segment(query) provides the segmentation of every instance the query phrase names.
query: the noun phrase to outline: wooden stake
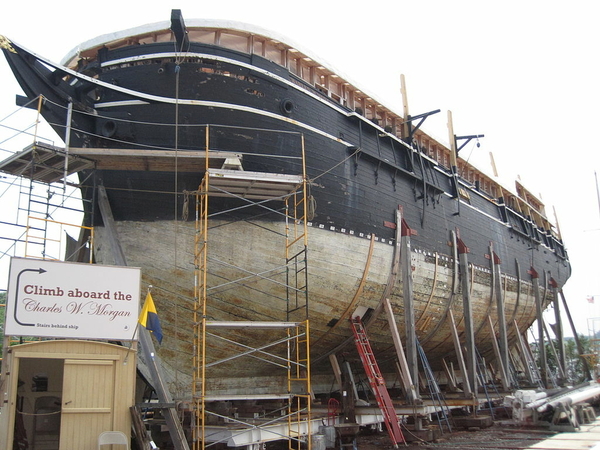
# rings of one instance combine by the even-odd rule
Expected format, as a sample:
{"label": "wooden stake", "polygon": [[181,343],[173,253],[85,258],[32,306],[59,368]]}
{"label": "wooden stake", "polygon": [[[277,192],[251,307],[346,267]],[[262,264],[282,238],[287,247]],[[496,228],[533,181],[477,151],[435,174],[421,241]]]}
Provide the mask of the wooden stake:
{"label": "wooden stake", "polygon": [[329,357],[330,362],[341,394],[342,390],[343,392],[343,387],[341,370],[339,364],[339,363],[335,354],[330,354]]}

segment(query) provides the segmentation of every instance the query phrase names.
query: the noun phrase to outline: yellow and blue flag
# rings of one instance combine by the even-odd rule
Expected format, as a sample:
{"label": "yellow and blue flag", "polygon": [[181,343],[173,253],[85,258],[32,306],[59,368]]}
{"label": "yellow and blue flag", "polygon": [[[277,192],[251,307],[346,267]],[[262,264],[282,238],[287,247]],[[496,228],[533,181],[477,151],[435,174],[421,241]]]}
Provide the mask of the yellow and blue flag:
{"label": "yellow and blue flag", "polygon": [[149,291],[144,303],[138,322],[149,331],[153,333],[160,345],[163,337],[161,326],[160,323],[154,302]]}

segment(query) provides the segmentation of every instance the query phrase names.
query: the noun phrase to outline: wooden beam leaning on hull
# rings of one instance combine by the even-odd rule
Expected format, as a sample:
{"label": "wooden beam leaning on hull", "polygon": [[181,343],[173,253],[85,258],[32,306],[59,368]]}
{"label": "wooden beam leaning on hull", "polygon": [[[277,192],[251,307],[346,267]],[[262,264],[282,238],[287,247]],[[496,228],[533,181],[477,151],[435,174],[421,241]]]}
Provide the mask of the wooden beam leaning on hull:
{"label": "wooden beam leaning on hull", "polygon": [[[317,343],[333,331],[337,326],[343,322],[345,324],[346,319],[351,320],[351,314],[354,310],[357,303],[361,295],[369,273],[374,248],[375,240],[375,236],[373,233],[371,237],[369,249],[365,263],[365,266],[361,280],[353,298],[339,318],[330,328],[315,341],[314,340],[313,345]],[[350,342],[354,338],[347,338],[344,343],[332,351],[327,354],[327,356],[334,354]]]}
{"label": "wooden beam leaning on hull", "polygon": [[592,380],[592,376],[590,368],[587,359],[582,356],[585,352],[582,344],[573,321],[566,299],[562,290],[562,288],[559,293],[561,297],[564,308],[575,340],[579,355],[582,359],[584,372],[586,376],[586,380]]}
{"label": "wooden beam leaning on hull", "polygon": [[470,280],[468,274],[468,256],[469,250],[462,240],[457,236],[460,269],[462,286],[463,308],[463,317],[465,325],[465,336],[467,353],[466,356],[466,362],[469,382],[475,394],[477,391],[477,372],[476,352],[474,338],[473,315],[473,311],[471,299],[471,291]]}
{"label": "wooden beam leaning on hull", "polygon": [[[402,208],[399,206],[395,213],[396,224],[385,225],[396,230],[395,235],[395,242],[391,268],[386,285],[378,305],[371,315],[369,321],[365,326],[366,329],[370,324],[374,323],[384,309],[389,305],[391,311],[388,297],[396,283],[397,278],[399,271],[406,272],[412,278],[412,271],[410,267],[410,243],[406,248],[406,243],[409,242],[409,235],[413,233],[402,217]],[[316,341],[317,342],[329,333],[349,314],[362,292],[362,287],[368,273],[374,244],[374,237],[372,234],[369,250],[369,254],[361,282],[353,299],[343,314],[330,330],[329,330]],[[410,402],[416,402],[419,398],[418,389],[414,382],[418,377],[416,341],[416,336],[412,341],[415,347],[413,353],[415,362],[412,370],[407,362],[409,374],[415,373],[414,378],[411,374],[410,380],[406,380],[405,385],[406,392]],[[351,342],[354,338],[350,337],[326,354],[316,359],[318,360],[328,355],[335,371],[335,354]],[[401,254],[404,253],[406,261],[401,261]],[[405,267],[408,263],[408,268],[404,268],[402,262],[404,262]],[[414,316],[412,321],[414,333]],[[407,236],[403,238],[403,230]],[[404,245],[404,251],[402,251]]]}
{"label": "wooden beam leaning on hull", "polygon": [[447,311],[450,324],[455,351],[458,361],[463,380],[463,384],[462,389],[464,393],[465,397],[470,398],[473,396],[473,393],[468,375],[468,372],[465,361],[454,318],[454,316],[451,309]]}
{"label": "wooden beam leaning on hull", "polygon": [[[161,368],[155,357],[156,352],[149,331],[144,327],[139,327],[140,344],[147,367],[153,379],[155,390],[161,403],[173,404],[173,400],[171,395],[163,381],[163,377],[161,372]],[[127,266],[127,263],[119,241],[106,191],[103,185],[98,186],[98,190],[99,207],[101,212],[102,218],[111,240],[112,252],[117,265]],[[190,450],[182,427],[176,412],[175,408],[167,408],[163,413],[165,417],[171,438],[176,450]]]}
{"label": "wooden beam leaning on hull", "polygon": [[566,361],[564,341],[564,335],[560,309],[560,302],[558,288],[558,284],[552,276],[549,283],[553,291],[553,303],[555,314],[555,321],[556,323],[554,329],[558,347],[558,359],[557,357],[559,372],[561,375],[561,386],[567,381],[566,372]]}
{"label": "wooden beam leaning on hull", "polygon": [[[413,284],[413,273],[411,263],[411,248],[410,237],[413,233],[404,219],[401,215],[401,211],[399,209],[396,216],[401,232],[400,264],[402,276],[404,305],[405,335],[406,333],[406,360],[408,373],[407,380],[412,382],[414,386],[417,379],[418,381],[418,359],[417,342],[414,311]],[[419,394],[418,387],[415,386],[411,392],[411,396],[410,400],[415,404],[419,399]]]}
{"label": "wooden beam leaning on hull", "polygon": [[[499,336],[499,344],[493,334],[493,325],[491,329],[492,333],[493,342],[499,346],[499,366],[501,370],[503,387],[507,392],[510,387],[510,383],[507,375],[509,367],[509,360],[508,337],[506,322],[504,297],[501,280],[501,269],[500,267],[501,261],[497,254],[493,251],[493,243],[490,242],[490,252],[495,289],[494,289],[496,298]],[[492,325],[491,317],[490,319],[490,325]]]}
{"label": "wooden beam leaning on hull", "polygon": [[492,318],[488,314],[488,322],[490,329],[490,335],[492,342],[493,348],[498,364],[499,371],[503,389],[507,393],[510,389],[510,381],[507,375],[507,368],[510,366],[505,366],[504,362],[504,358],[501,351],[497,341],[493,324]]}
{"label": "wooden beam leaning on hull", "polygon": [[547,362],[543,324],[543,308],[541,294],[540,296],[539,277],[538,273],[532,266],[528,272],[530,274],[532,281],[536,306],[536,318],[538,325],[538,345],[540,362],[539,366],[543,388],[548,388],[548,379]]}
{"label": "wooden beam leaning on hull", "polygon": [[519,329],[518,324],[515,319],[513,322],[517,338],[517,347],[523,368],[532,386],[537,384],[539,380],[538,376],[534,371],[534,366],[533,368],[534,361],[530,357],[529,353],[526,346],[528,345],[522,335]]}
{"label": "wooden beam leaning on hull", "polygon": [[[396,211],[396,224],[384,225],[396,229],[395,236],[395,242],[391,268],[388,277],[387,283],[377,306],[373,312],[369,317],[368,322],[364,324],[366,330],[371,324],[375,323],[377,319],[384,309],[384,302],[389,296],[396,282],[401,263],[400,259],[401,253],[401,244],[403,223],[402,216],[402,208],[400,205]],[[374,235],[372,235],[369,250],[369,255],[365,267],[362,280],[352,301],[338,321],[323,335],[318,339],[315,343],[332,331],[346,316],[350,319],[349,313],[356,302],[362,291],[363,280],[366,280],[370,266],[370,262],[374,244]],[[336,353],[344,348],[352,342],[354,338],[350,337],[336,347],[315,360],[318,361],[323,358]],[[413,231],[405,224],[406,228],[412,235]],[[410,252],[408,255],[408,261],[410,264]]]}
{"label": "wooden beam leaning on hull", "polygon": [[412,378],[411,371],[404,353],[404,351],[399,333],[396,325],[395,318],[389,299],[385,299],[385,309],[388,316],[388,321],[399,363],[401,379],[410,402],[413,403],[417,402],[419,398],[417,390]]}
{"label": "wooden beam leaning on hull", "polygon": [[[459,280],[460,282],[459,272],[458,241],[457,232],[454,230],[450,230],[450,240],[448,243],[452,251],[452,288],[447,301],[445,304],[445,310],[442,314],[441,318],[434,327],[420,341],[421,344],[424,344],[436,335],[445,322],[450,320],[449,314],[459,291]],[[436,257],[436,268],[437,266],[437,255]]]}

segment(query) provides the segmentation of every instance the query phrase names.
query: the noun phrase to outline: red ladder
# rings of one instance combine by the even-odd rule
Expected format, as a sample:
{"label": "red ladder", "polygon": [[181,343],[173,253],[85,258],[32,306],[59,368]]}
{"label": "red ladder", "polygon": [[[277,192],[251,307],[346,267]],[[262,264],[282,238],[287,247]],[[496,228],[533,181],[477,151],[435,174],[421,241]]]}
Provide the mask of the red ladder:
{"label": "red ladder", "polygon": [[404,443],[405,441],[403,434],[400,428],[397,416],[386,386],[385,381],[381,373],[375,358],[365,330],[359,316],[350,320],[355,338],[355,343],[363,365],[373,391],[377,400],[378,405],[383,415],[385,424],[389,435],[396,449],[398,443]]}

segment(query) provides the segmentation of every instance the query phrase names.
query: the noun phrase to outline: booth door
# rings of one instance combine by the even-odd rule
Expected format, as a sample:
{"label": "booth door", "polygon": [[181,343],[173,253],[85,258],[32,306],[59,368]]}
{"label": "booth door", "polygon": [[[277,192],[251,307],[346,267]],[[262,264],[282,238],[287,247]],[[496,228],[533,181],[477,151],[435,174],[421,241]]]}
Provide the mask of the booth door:
{"label": "booth door", "polygon": [[116,369],[114,360],[86,360],[66,359],[64,366],[61,422],[60,437],[60,449],[97,450],[97,437],[101,432],[113,429],[113,404],[115,392],[115,381]]}

